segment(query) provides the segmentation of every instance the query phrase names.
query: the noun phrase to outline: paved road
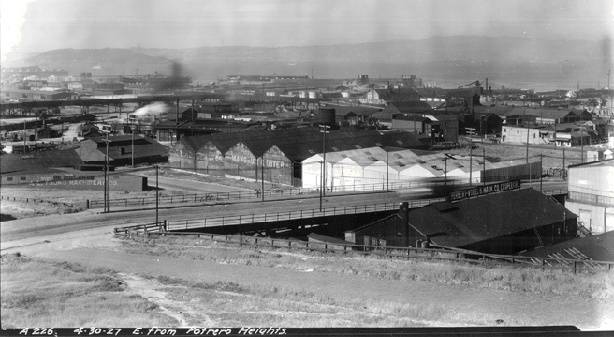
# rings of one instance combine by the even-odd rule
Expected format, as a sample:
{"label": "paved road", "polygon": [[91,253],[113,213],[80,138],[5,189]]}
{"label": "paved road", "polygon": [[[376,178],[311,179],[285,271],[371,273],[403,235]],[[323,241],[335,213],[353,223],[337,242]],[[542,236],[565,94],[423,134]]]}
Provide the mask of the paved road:
{"label": "paved road", "polygon": [[[151,209],[104,214],[98,214],[93,210],[73,214],[53,215],[22,219],[0,223],[1,242],[33,236],[64,233],[76,230],[112,225],[119,226],[151,222],[155,221],[155,211]],[[178,220],[216,218],[226,216],[232,216],[284,212],[299,210],[319,209],[319,196],[298,196],[297,197],[264,202],[253,200],[242,202],[204,206],[195,206],[164,208],[159,208],[159,220]],[[405,191],[386,192],[328,196],[323,199],[323,208],[343,207],[389,203],[396,203],[406,200],[425,198],[424,194]],[[565,186],[560,182],[555,181],[542,184],[545,190],[555,190]]]}
{"label": "paved road", "polygon": [[[155,221],[155,213],[154,209],[103,214],[98,214],[91,210],[79,213],[59,215],[53,215],[22,219],[0,223],[1,241],[15,240],[33,236],[57,234],[78,230],[112,225],[117,226],[150,222]],[[200,219],[234,215],[247,215],[280,212],[286,212],[290,210],[311,209],[319,208],[319,197],[311,197],[299,199],[290,199],[271,201],[254,201],[220,205],[187,207],[159,209],[159,220],[172,219],[180,220],[185,219]],[[377,193],[335,196],[328,196],[322,200],[324,207],[339,207],[359,205],[369,205],[401,201],[401,198],[408,199],[412,196],[405,194],[402,197],[396,192]]]}

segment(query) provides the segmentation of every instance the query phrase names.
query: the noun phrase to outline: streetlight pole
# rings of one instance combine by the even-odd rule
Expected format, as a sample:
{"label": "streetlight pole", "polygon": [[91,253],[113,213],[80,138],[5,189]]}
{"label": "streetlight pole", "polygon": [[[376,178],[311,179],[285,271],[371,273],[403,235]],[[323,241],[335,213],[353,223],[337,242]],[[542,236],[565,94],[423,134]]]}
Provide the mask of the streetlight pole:
{"label": "streetlight pole", "polygon": [[320,124],[319,126],[321,134],[322,132],[323,134],[323,159],[322,188],[322,193],[325,198],[326,192],[326,187],[327,183],[326,178],[326,134],[329,133],[330,125]]}
{"label": "streetlight pole", "polygon": [[24,119],[23,136],[23,151],[25,154],[26,150],[26,120]]}
{"label": "streetlight pole", "polygon": [[563,145],[562,150],[562,177],[564,180],[566,175],[565,156],[565,148]]}
{"label": "streetlight pole", "polygon": [[262,193],[262,201],[266,200],[265,199],[264,195],[265,191],[264,174],[264,158],[262,155],[261,160],[261,175]]}
{"label": "streetlight pole", "polygon": [[447,159],[449,158],[445,157],[444,158],[444,186],[447,185]]}
{"label": "streetlight pole", "polygon": [[580,163],[584,163],[584,127],[580,127]]}
{"label": "streetlight pole", "polygon": [[105,180],[104,181],[105,184],[104,189],[104,212],[106,213],[110,211],[109,198],[109,179],[108,175],[109,167],[109,134],[107,131],[105,140],[106,144],[106,153],[105,157],[104,176]]}
{"label": "streetlight pole", "polygon": [[387,149],[386,152],[386,191],[389,191],[389,154]]}
{"label": "streetlight pole", "polygon": [[540,169],[542,172],[540,174],[540,192],[543,192],[543,158],[543,153],[540,153]]}
{"label": "streetlight pole", "polygon": [[485,148],[482,143],[483,161],[481,178],[484,186],[486,183],[485,179],[486,167],[485,150]]}
{"label": "streetlight pole", "polygon": [[322,211],[323,195],[322,191],[323,183],[323,172],[322,174],[323,168],[323,164],[324,162],[322,160],[321,164],[320,181],[321,185],[319,190],[319,209],[321,213]]}
{"label": "streetlight pole", "polygon": [[[484,186],[485,184],[485,177],[486,167],[485,162],[486,164],[485,154],[484,139],[485,135],[484,133],[481,137],[481,141],[483,160],[482,171],[481,175],[481,179],[483,183]],[[482,130],[482,126],[483,116],[481,116],[480,119],[480,130]]]}
{"label": "streetlight pole", "polygon": [[526,162],[528,165],[529,161],[529,132],[530,134],[529,126],[528,122],[526,122],[527,127],[526,129],[527,133],[526,142]]}
{"label": "streetlight pole", "polygon": [[471,138],[470,149],[470,164],[469,181],[469,186],[472,186],[472,171],[473,173],[472,166],[472,159],[473,145],[473,141]]}
{"label": "streetlight pole", "polygon": [[159,165],[156,164],[155,166],[156,176],[156,184],[155,188],[156,188],[155,208],[155,223],[158,224],[159,220],[159,191],[158,187]]}
{"label": "streetlight pole", "polygon": [[133,169],[135,165],[134,158],[134,142],[135,138],[134,131],[134,125],[131,125],[132,136],[131,139],[131,165]]}

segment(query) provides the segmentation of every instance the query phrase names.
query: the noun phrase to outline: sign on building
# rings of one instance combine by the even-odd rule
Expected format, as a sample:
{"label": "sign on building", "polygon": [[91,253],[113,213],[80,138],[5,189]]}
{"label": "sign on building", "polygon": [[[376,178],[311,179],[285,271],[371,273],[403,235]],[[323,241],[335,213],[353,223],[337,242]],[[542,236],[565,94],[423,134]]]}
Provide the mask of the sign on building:
{"label": "sign on building", "polygon": [[505,182],[486,185],[480,186],[474,188],[463,190],[457,191],[453,191],[448,197],[450,202],[454,202],[478,196],[493,193],[506,191],[515,190],[520,188],[520,180],[513,180],[511,181]]}

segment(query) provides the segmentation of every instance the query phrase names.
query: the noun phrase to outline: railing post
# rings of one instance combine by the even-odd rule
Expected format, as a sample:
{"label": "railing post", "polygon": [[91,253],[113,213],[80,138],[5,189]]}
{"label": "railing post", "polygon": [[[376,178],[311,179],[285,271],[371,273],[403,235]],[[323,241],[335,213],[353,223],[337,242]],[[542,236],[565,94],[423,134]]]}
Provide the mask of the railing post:
{"label": "railing post", "polygon": [[574,268],[574,274],[578,273],[577,272],[577,261],[574,260],[573,266]]}

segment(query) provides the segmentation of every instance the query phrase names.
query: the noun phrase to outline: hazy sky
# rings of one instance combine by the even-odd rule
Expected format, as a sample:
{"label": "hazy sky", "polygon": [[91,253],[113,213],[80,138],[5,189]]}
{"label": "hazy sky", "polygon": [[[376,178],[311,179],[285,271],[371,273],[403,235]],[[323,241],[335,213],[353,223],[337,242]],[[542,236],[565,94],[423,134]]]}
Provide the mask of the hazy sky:
{"label": "hazy sky", "polygon": [[254,0],[250,1],[206,0],[1,0],[1,47],[3,57],[9,51],[28,52],[64,48],[144,47],[169,48],[233,45],[273,46],[328,44],[344,42],[361,42],[454,35],[521,36],[547,38],[572,38],[601,39],[614,33],[614,0],[497,0],[350,0]]}

